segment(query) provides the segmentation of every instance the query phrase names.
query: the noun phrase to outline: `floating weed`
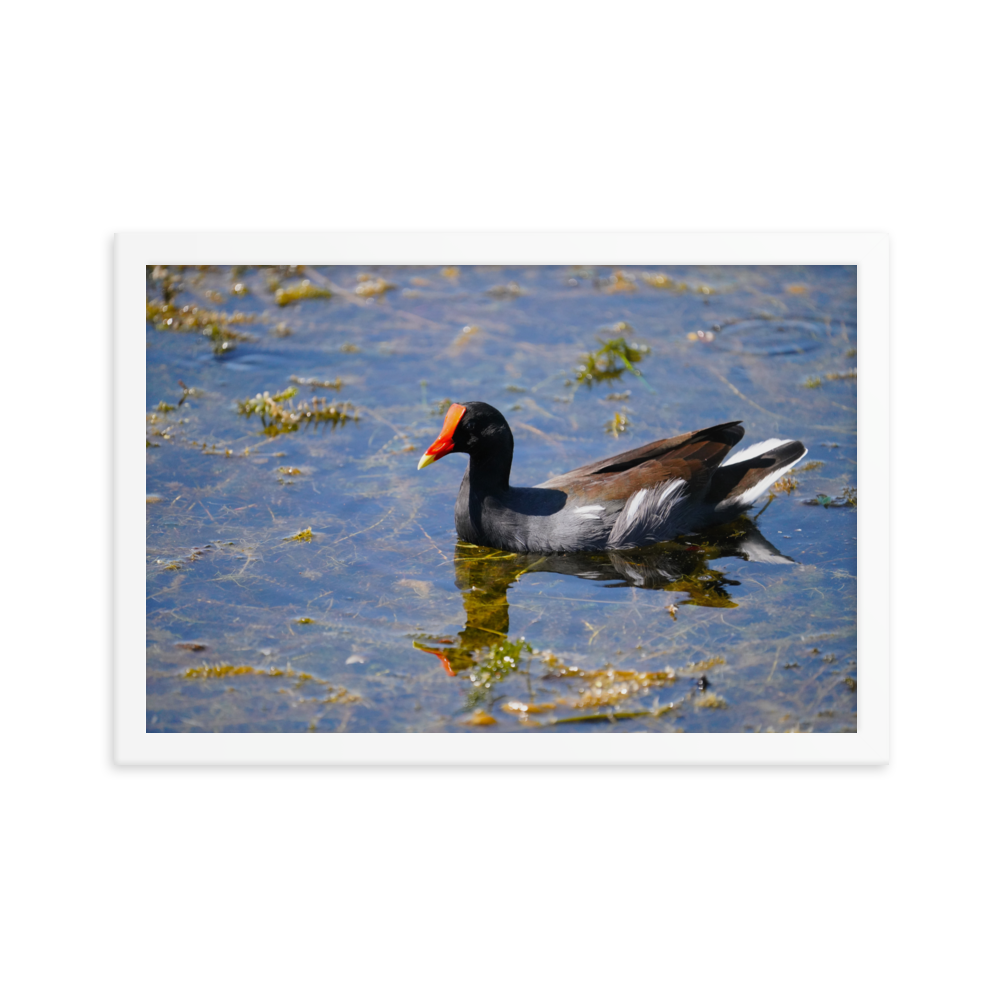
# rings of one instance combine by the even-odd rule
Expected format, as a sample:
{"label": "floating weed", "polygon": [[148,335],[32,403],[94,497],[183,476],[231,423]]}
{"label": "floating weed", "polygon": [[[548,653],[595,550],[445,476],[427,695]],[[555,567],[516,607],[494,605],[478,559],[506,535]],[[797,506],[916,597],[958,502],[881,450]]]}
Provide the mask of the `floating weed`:
{"label": "floating weed", "polygon": [[786,294],[798,296],[807,294],[807,286],[803,284],[790,284],[785,286],[785,292]]}
{"label": "floating weed", "polygon": [[447,279],[455,282],[459,278],[460,270],[458,267],[451,266],[447,266],[441,269],[440,274]]}
{"label": "floating weed", "polygon": [[160,401],[156,408],[158,412],[169,412],[177,409],[176,405],[169,404],[165,402]]}
{"label": "floating weed", "polygon": [[279,467],[278,471],[281,475],[290,476],[299,476],[303,474],[302,470],[296,467],[284,466],[286,467]]}
{"label": "floating weed", "polygon": [[692,702],[696,707],[719,710],[727,708],[728,704],[724,698],[712,692],[706,692]]}
{"label": "floating weed", "polygon": [[857,682],[856,678],[848,676],[843,679],[843,682],[850,692],[856,692],[857,688]]}
{"label": "floating weed", "polygon": [[446,397],[444,399],[436,401],[432,404],[434,411],[439,415],[445,414],[452,404],[452,400]]}
{"label": "floating weed", "polygon": [[306,278],[297,284],[283,287],[279,286],[273,290],[275,302],[279,307],[284,307],[299,301],[318,298],[332,298],[332,291],[312,283]]}
{"label": "floating weed", "polygon": [[576,369],[576,382],[591,385],[595,383],[620,379],[626,369],[638,377],[650,388],[634,365],[650,353],[650,347],[634,342],[628,343],[624,337],[619,337],[602,343],[598,351],[589,352],[581,358],[582,363]]}
{"label": "floating weed", "polygon": [[178,308],[173,303],[172,299],[152,300],[147,297],[146,314],[147,321],[153,323],[157,329],[186,333],[200,333],[212,342],[214,353],[220,354],[232,349],[237,342],[254,340],[249,334],[237,330],[234,326],[254,324],[257,319],[255,315],[238,312],[228,313],[205,309],[191,304]]}
{"label": "floating weed", "polygon": [[292,540],[299,541],[312,541],[313,535],[310,527],[308,527],[293,535],[287,536],[282,540],[286,541]]}
{"label": "floating weed", "polygon": [[284,338],[291,336],[294,332],[287,322],[280,322],[272,328],[272,334],[277,337]]}
{"label": "floating weed", "polygon": [[386,294],[387,292],[396,288],[396,286],[379,277],[372,279],[366,276],[359,276],[359,282],[355,289],[355,294],[363,298],[369,298],[380,297]]}
{"label": "floating weed", "polygon": [[627,272],[618,270],[613,272],[611,276],[606,278],[599,279],[594,283],[603,291],[610,294],[634,292],[638,287],[633,275]]}
{"label": "floating weed", "polygon": [[674,280],[667,275],[662,273],[652,273],[644,272],[641,279],[650,287],[663,290],[672,289],[675,287]]}
{"label": "floating weed", "polygon": [[798,467],[798,471],[803,472],[808,472],[817,470],[826,464],[822,461],[811,461]]}
{"label": "floating weed", "polygon": [[825,508],[836,507],[857,507],[857,489],[849,487],[844,489],[840,495],[835,498],[825,494],[819,494],[814,498],[803,501],[804,504],[814,506],[821,506]]}
{"label": "floating weed", "polygon": [[505,639],[490,645],[485,655],[480,657],[467,676],[472,686],[468,698],[468,704],[470,709],[488,696],[491,689],[501,682],[512,672],[517,671],[523,654],[531,654],[535,651],[523,637],[515,642]]}
{"label": "floating weed", "polygon": [[642,280],[650,287],[662,290],[671,290],[680,293],[688,291],[688,286],[686,282],[676,280],[671,278],[665,274],[656,272],[650,273],[642,273]]}
{"label": "floating weed", "polygon": [[468,344],[471,339],[479,332],[480,328],[476,325],[465,325],[449,346],[449,354],[456,354],[462,351]]}
{"label": "floating weed", "polygon": [[494,286],[487,290],[487,294],[492,297],[499,300],[512,300],[517,298],[525,293],[515,281],[511,281],[506,284]]}
{"label": "floating weed", "polygon": [[362,700],[361,696],[351,692],[346,688],[341,686],[336,688],[332,685],[328,685],[328,695],[321,700],[321,704],[347,704],[356,703]]}
{"label": "floating weed", "polygon": [[812,376],[805,379],[804,386],[808,388],[817,388],[823,384],[823,380],[819,377]]}
{"label": "floating weed", "polygon": [[774,483],[771,489],[778,493],[790,494],[798,488],[800,481],[791,475],[786,475]]}
{"label": "floating weed", "polygon": [[821,376],[812,376],[806,379],[804,383],[805,387],[810,388],[816,388],[822,385],[826,381],[836,381],[857,380],[857,369],[852,369],[846,372],[834,372],[826,373]]}
{"label": "floating weed", "polygon": [[302,625],[314,624],[315,620],[309,617],[300,617],[295,619],[295,623]]}
{"label": "floating weed", "polygon": [[716,666],[724,665],[726,661],[723,656],[714,656],[703,660],[689,663],[679,672],[686,673],[702,673]]}
{"label": "floating weed", "polygon": [[513,384],[505,386],[506,391],[514,393],[524,393],[528,391],[527,389]]}
{"label": "floating weed", "polygon": [[231,293],[233,296],[242,297],[249,294],[249,288],[244,282],[237,282],[232,285]]}
{"label": "floating weed", "polygon": [[631,390],[627,390],[620,393],[611,393],[605,396],[605,399],[609,401],[625,401],[629,399],[631,395]]}
{"label": "floating weed", "polygon": [[482,726],[496,725],[497,721],[494,717],[481,708],[477,708],[469,715],[465,718],[461,720],[463,725]]}
{"label": "floating weed", "polygon": [[288,380],[297,385],[319,388],[328,388],[339,392],[343,385],[341,378],[337,377],[332,380],[325,380],[313,377],[306,378],[295,375],[291,375]]}
{"label": "floating weed", "polygon": [[263,433],[269,436],[297,431],[302,424],[328,424],[335,427],[346,422],[359,420],[355,407],[350,403],[329,403],[326,399],[315,397],[311,400],[299,402],[293,409],[283,405],[296,396],[298,391],[293,385],[282,392],[272,396],[267,392],[259,393],[254,397],[237,402],[237,412],[245,416],[260,415],[264,429]]}
{"label": "floating weed", "polygon": [[192,667],[185,670],[182,676],[187,679],[217,679],[235,676],[250,675],[280,678],[288,678],[304,682],[317,680],[314,676],[307,673],[301,673],[293,670],[274,667],[269,669],[257,668],[246,665],[234,665],[226,663],[214,664],[216,665],[205,664],[200,667]]}
{"label": "floating weed", "polygon": [[630,422],[627,415],[619,412],[615,412],[614,417],[605,424],[606,433],[612,434],[616,439],[620,434],[625,432],[629,426]]}
{"label": "floating weed", "polygon": [[501,706],[502,710],[509,713],[522,715],[535,714],[539,714],[554,710],[556,706],[555,703],[529,703],[518,701],[509,701]]}

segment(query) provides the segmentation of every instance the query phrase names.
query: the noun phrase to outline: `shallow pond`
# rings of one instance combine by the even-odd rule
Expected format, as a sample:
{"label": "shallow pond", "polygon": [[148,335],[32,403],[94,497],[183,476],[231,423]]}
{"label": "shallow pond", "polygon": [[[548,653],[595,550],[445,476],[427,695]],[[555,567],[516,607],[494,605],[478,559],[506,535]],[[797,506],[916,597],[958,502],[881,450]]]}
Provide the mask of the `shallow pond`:
{"label": "shallow pond", "polygon": [[[856,269],[852,267],[155,267],[147,272],[147,731],[853,732],[856,727]],[[505,413],[516,437],[513,484],[526,485],[655,439],[739,418],[747,427],[743,446],[769,437],[798,438],[810,453],[750,516],[711,533],[641,550],[585,556],[526,557],[456,542],[452,506],[468,459],[454,454],[418,473],[417,460],[437,434],[450,401],[485,400]],[[602,343],[629,347],[629,364]]]}

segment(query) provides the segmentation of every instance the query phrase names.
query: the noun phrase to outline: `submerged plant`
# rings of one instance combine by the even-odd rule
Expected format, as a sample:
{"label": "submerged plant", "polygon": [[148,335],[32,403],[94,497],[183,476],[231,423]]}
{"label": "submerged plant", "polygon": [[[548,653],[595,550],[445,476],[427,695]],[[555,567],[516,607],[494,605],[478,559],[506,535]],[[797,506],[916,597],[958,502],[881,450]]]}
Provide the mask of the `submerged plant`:
{"label": "submerged plant", "polygon": [[512,672],[517,671],[523,654],[531,654],[535,651],[523,636],[515,642],[505,639],[490,645],[486,653],[478,659],[468,676],[472,686],[467,701],[470,709],[486,699],[491,689],[500,683]]}
{"label": "submerged plant", "polygon": [[607,433],[611,434],[617,439],[618,436],[626,431],[630,423],[629,419],[627,415],[616,411],[612,419],[605,424],[605,429]]}
{"label": "submerged plant", "polygon": [[319,298],[330,298],[332,294],[331,290],[313,284],[307,278],[296,284],[283,287],[280,286],[274,289],[275,303],[281,308],[298,301]]}
{"label": "submerged plant", "polygon": [[[622,336],[608,341],[601,341],[601,346],[597,351],[589,352],[581,358],[582,362],[577,368],[576,381],[591,386],[595,383],[617,380],[621,378],[626,369],[637,377],[652,391],[638,369],[633,366],[651,352],[649,347],[635,342],[630,343]],[[612,330],[631,331],[627,324],[619,324]]]}
{"label": "submerged plant", "polygon": [[232,349],[237,342],[254,340],[252,336],[236,329],[234,325],[248,325],[256,322],[256,315],[238,312],[228,313],[207,309],[191,304],[178,308],[173,303],[172,298],[159,300],[147,298],[146,315],[147,321],[153,323],[157,330],[190,333],[200,333],[212,342],[214,353],[220,354]]}
{"label": "submerged plant", "polygon": [[298,394],[296,386],[291,386],[282,392],[272,396],[267,392],[259,393],[254,397],[237,402],[237,412],[245,416],[260,415],[264,429],[263,433],[269,436],[297,431],[302,424],[318,424],[325,423],[335,426],[360,419],[352,403],[327,402],[325,398],[314,397],[309,401],[302,401],[291,407],[284,405]]}

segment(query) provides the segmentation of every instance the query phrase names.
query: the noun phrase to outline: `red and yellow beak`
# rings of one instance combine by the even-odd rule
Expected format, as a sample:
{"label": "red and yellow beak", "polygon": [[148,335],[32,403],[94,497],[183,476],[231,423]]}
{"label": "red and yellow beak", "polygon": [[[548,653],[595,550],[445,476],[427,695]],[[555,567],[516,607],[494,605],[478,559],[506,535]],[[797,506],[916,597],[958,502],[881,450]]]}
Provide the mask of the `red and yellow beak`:
{"label": "red and yellow beak", "polygon": [[438,437],[428,448],[417,464],[419,470],[436,461],[454,449],[453,435],[467,408],[457,404],[452,404],[446,414],[442,430]]}

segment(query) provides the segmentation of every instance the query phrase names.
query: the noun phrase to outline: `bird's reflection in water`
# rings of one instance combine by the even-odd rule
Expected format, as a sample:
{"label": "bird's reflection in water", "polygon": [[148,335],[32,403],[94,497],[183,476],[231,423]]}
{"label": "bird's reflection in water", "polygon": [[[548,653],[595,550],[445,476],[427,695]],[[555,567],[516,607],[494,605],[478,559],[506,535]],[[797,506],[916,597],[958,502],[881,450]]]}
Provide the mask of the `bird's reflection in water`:
{"label": "bird's reflection in water", "polygon": [[750,562],[794,563],[768,542],[750,519],[744,517],[710,531],[642,549],[566,554],[519,554],[457,542],[454,555],[456,586],[462,591],[467,625],[455,638],[422,636],[412,644],[418,649],[436,655],[450,676],[473,665],[480,651],[490,652],[507,640],[509,627],[508,588],[526,573],[552,572],[605,582],[607,587],[635,587],[687,594],[676,604],[723,608],[738,607],[726,588],[740,585],[708,565],[713,560],[738,557]]}

